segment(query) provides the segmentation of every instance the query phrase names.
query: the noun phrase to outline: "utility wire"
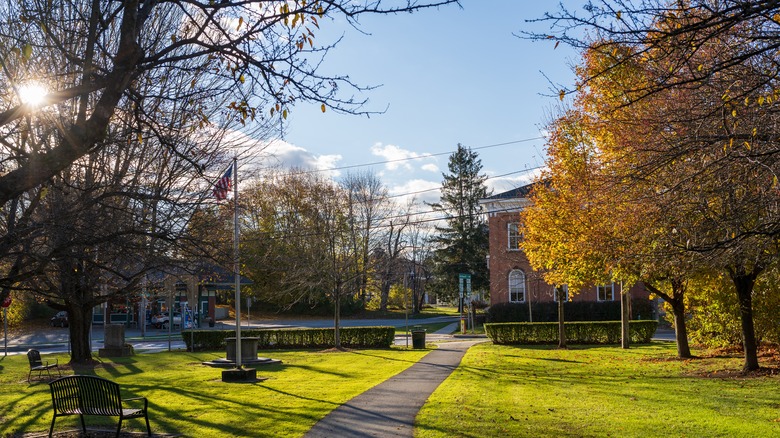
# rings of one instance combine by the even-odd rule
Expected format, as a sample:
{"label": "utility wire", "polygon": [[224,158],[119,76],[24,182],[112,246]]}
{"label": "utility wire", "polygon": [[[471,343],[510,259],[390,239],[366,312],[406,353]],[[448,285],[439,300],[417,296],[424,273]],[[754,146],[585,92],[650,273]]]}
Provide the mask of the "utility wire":
{"label": "utility wire", "polygon": [[[292,173],[291,175],[299,175],[325,172],[350,169],[362,167],[368,167],[378,165],[402,162],[406,161],[422,159],[452,154],[457,151],[448,151],[444,152],[426,154],[418,156],[366,163],[362,164],[349,165],[331,168],[306,170]],[[545,138],[540,136],[531,138],[523,139],[470,148],[469,149],[474,151],[522,143],[544,139]],[[265,167],[261,170],[273,169],[272,167]]]}

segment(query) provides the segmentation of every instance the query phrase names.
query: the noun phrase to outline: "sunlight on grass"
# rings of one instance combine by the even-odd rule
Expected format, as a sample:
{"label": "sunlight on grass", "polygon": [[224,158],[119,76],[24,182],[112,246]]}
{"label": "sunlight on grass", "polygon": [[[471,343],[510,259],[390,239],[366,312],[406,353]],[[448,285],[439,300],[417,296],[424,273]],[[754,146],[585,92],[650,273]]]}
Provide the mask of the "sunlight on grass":
{"label": "sunlight on grass", "polygon": [[417,417],[416,437],[481,436],[646,436],[737,437],[780,436],[780,397],[778,377],[724,378],[707,378],[709,372],[726,369],[740,370],[742,357],[682,361],[673,359],[675,352],[672,342],[633,347],[628,350],[612,347],[574,347],[562,351],[551,347],[516,347],[485,344],[475,346],[467,353],[458,369],[434,393]]}
{"label": "sunlight on grass", "polygon": [[[221,369],[202,366],[201,362],[225,356],[224,354],[182,352],[141,354],[128,358],[102,359],[103,364],[95,368],[79,370],[79,374],[94,374],[120,383],[123,397],[143,396],[149,399],[150,419],[153,433],[173,433],[191,437],[212,436],[300,436],[334,408],[412,365],[429,351],[392,349],[388,350],[362,350],[332,353],[291,351],[260,353],[284,361],[281,365],[258,367],[258,376],[269,377],[265,382],[250,384],[230,384],[221,382]],[[0,387],[0,429],[3,435],[25,432],[42,432],[48,430],[52,414],[49,386],[44,383],[26,384],[28,365],[25,355],[0,357]],[[78,417],[57,419],[57,431],[77,427]],[[109,419],[89,417],[88,426],[104,425],[115,428],[116,418]],[[144,430],[143,420],[128,420],[124,430]],[[69,361],[65,355],[46,355],[46,359],[59,358],[61,363]]]}

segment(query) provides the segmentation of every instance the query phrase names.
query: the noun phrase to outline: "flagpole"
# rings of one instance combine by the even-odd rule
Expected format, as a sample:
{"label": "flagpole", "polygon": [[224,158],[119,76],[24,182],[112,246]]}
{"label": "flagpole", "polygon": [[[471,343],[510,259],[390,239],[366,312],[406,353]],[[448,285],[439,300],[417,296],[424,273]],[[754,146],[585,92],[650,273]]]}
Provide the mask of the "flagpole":
{"label": "flagpole", "polygon": [[236,349],[235,353],[236,363],[236,368],[242,368],[241,329],[240,306],[240,275],[239,252],[239,227],[238,204],[238,180],[237,157],[234,156],[233,162],[234,216],[234,255],[235,305],[236,327]]}

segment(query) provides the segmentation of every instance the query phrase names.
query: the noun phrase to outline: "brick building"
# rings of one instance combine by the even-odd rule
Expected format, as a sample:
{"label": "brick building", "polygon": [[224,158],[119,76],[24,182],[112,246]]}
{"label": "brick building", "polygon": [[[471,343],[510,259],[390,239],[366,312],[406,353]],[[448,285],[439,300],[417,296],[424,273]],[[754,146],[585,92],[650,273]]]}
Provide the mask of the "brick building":
{"label": "brick building", "polygon": [[[479,202],[488,215],[489,235],[489,254],[488,263],[490,283],[490,304],[509,302],[525,303],[536,302],[555,301],[554,287],[544,281],[540,272],[533,270],[526,256],[520,249],[521,235],[518,230],[520,218],[519,212],[530,203],[528,196],[532,188],[532,184],[494,195]],[[569,297],[573,301],[620,301],[621,285],[616,283],[584,287],[580,292]],[[635,298],[648,298],[649,294],[642,284],[638,283],[630,288],[631,296]]]}

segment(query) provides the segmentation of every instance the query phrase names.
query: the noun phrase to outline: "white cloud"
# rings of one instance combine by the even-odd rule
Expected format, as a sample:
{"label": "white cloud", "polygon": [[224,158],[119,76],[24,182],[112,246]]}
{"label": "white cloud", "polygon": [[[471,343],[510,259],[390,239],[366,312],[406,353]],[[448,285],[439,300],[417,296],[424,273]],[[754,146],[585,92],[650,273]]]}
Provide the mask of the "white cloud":
{"label": "white cloud", "polygon": [[405,149],[395,145],[385,145],[381,143],[377,143],[370,148],[373,155],[380,157],[386,160],[385,169],[392,171],[402,169],[407,170],[411,170],[421,161],[428,161],[428,163],[422,165],[421,169],[428,171],[438,171],[438,166],[430,161],[436,161],[436,158],[426,153],[419,153]]}
{"label": "white cloud", "polygon": [[371,152],[375,155],[384,158],[387,162],[384,166],[389,170],[395,170],[401,167],[411,170],[412,168],[408,160],[408,159],[417,157],[418,155],[411,151],[406,150],[394,145],[382,145],[380,142],[371,147]]}
{"label": "white cloud", "polygon": [[280,166],[284,168],[294,168],[308,170],[323,170],[325,175],[332,177],[337,177],[340,173],[335,170],[327,170],[337,167],[338,163],[343,157],[337,154],[321,155],[316,155],[302,147],[292,144],[280,139],[274,139],[268,142],[259,161],[262,167]]}
{"label": "white cloud", "polygon": [[421,179],[406,180],[403,184],[391,186],[388,191],[391,196],[397,196],[398,204],[405,205],[413,199],[416,203],[421,204],[425,202],[438,202],[440,198],[440,192],[441,182],[423,180]]}

